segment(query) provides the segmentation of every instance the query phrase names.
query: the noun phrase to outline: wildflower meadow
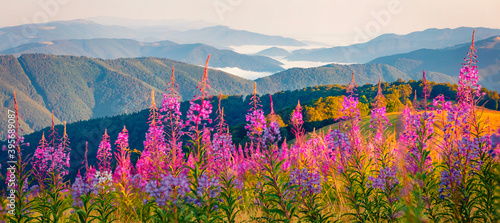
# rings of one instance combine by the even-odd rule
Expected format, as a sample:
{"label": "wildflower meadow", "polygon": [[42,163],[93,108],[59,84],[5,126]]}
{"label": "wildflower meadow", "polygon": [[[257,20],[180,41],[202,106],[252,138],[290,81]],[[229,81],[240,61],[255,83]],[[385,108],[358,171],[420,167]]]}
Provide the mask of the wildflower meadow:
{"label": "wildflower meadow", "polygon": [[[142,152],[129,148],[128,131],[126,125],[116,139],[111,139],[106,130],[102,129],[102,139],[97,150],[97,163],[89,163],[86,158],[75,179],[68,179],[71,147],[66,129],[60,135],[53,126],[41,139],[34,154],[23,154],[23,137],[19,136],[19,122],[21,115],[16,108],[12,115],[14,121],[9,137],[9,150],[13,154],[5,180],[7,187],[2,200],[0,222],[263,222],[500,222],[500,168],[498,156],[500,130],[483,117],[483,107],[477,103],[483,95],[480,91],[476,52],[473,39],[460,71],[457,101],[450,101],[442,95],[430,99],[424,71],[422,99],[406,106],[400,115],[402,125],[397,134],[387,130],[391,124],[386,113],[385,99],[380,87],[369,115],[369,128],[362,128],[354,75],[343,99],[338,122],[327,131],[305,132],[304,127],[303,108],[298,101],[290,121],[295,138],[292,142],[282,138],[276,115],[272,108],[270,114],[264,114],[257,91],[253,93],[246,118],[245,129],[250,142],[244,145],[235,145],[225,119],[223,107],[213,107],[211,101],[219,99],[209,94],[208,56],[204,74],[197,87],[198,93],[191,101],[189,111],[182,115],[174,69],[161,104],[156,104],[152,93],[149,120],[140,120],[149,124]],[[133,153],[138,153],[138,160],[130,159]]]}

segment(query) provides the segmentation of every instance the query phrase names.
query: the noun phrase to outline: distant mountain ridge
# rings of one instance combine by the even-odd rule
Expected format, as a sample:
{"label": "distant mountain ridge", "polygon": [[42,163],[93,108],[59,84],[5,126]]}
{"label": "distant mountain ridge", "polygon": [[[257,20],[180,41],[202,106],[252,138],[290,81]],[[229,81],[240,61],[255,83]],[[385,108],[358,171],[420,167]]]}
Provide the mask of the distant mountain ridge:
{"label": "distant mountain ridge", "polygon": [[0,51],[17,47],[24,44],[45,42],[57,40],[80,39],[112,38],[127,39],[133,39],[138,41],[153,42],[168,40],[183,44],[201,43],[221,48],[238,45],[263,45],[302,46],[306,44],[290,38],[266,35],[241,30],[237,30],[224,26],[215,26],[183,31],[173,29],[167,26],[149,26],[132,28],[114,25],[103,25],[87,20],[81,19],[77,20],[51,22],[43,24],[30,24],[10,27],[0,28]]}
{"label": "distant mountain ridge", "polygon": [[272,48],[265,49],[256,53],[256,55],[266,56],[271,57],[283,57],[291,55],[291,53],[286,50],[282,48],[276,47],[270,47]]}
{"label": "distant mountain ridge", "polygon": [[[369,63],[380,64],[386,64],[394,67],[406,73],[421,73],[423,70],[441,73],[452,77],[456,81],[459,74],[461,66],[460,61],[462,62],[471,44],[461,44],[443,49],[422,49],[403,54],[398,54],[374,59]],[[477,51],[478,59],[477,65],[479,69],[480,84],[486,88],[498,91],[500,88],[500,35],[475,42],[475,47]]]}
{"label": "distant mountain ridge", "polygon": [[47,54],[64,55],[83,56],[107,59],[129,58],[142,57],[154,57],[165,58],[197,65],[203,66],[208,54],[212,54],[211,67],[237,67],[243,70],[247,70],[261,72],[276,72],[285,70],[281,67],[282,63],[273,59],[262,56],[241,54],[228,50],[222,50],[203,44],[178,44],[172,41],[148,42],[141,42],[130,39],[72,39],[70,40],[58,40],[24,44],[17,47],[1,51],[0,54],[18,56],[22,54],[41,53]]}
{"label": "distant mountain ridge", "polygon": [[296,61],[312,61],[327,62],[350,63],[366,63],[379,57],[409,52],[420,49],[436,49],[443,48],[470,42],[471,36],[474,29],[476,30],[476,40],[480,40],[495,36],[500,35],[500,29],[459,27],[454,29],[429,29],[422,31],[414,32],[404,35],[388,34],[384,34],[365,43],[361,43],[348,46],[342,46],[336,47],[305,50],[297,50],[292,52],[292,54],[285,59]]}

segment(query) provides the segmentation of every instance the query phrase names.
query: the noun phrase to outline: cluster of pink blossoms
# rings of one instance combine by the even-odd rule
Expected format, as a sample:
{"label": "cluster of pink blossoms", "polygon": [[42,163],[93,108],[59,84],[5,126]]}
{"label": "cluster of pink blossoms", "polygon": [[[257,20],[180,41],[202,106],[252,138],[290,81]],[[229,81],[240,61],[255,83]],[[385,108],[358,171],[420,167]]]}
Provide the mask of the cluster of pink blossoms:
{"label": "cluster of pink blossoms", "polygon": [[212,112],[212,105],[210,101],[206,99],[202,101],[201,105],[196,103],[193,101],[190,102],[190,108],[187,113],[187,120],[185,125],[190,125],[190,129],[191,131],[195,130],[195,126],[202,124],[202,121],[206,120],[210,125],[212,122],[212,118],[211,120],[210,115]]}
{"label": "cluster of pink blossoms", "polygon": [[39,146],[35,152],[34,157],[33,165],[38,171],[42,171],[48,173],[59,173],[63,176],[68,174],[68,169],[70,165],[69,163],[70,159],[69,152],[64,149],[62,145],[58,145],[55,149],[53,147],[45,146]]}
{"label": "cluster of pink blossoms", "polygon": [[252,111],[246,115],[246,121],[248,122],[245,128],[248,131],[247,134],[251,140],[255,140],[257,141],[261,138],[262,133],[266,127],[266,122],[265,118],[264,113],[261,109],[257,109]]}

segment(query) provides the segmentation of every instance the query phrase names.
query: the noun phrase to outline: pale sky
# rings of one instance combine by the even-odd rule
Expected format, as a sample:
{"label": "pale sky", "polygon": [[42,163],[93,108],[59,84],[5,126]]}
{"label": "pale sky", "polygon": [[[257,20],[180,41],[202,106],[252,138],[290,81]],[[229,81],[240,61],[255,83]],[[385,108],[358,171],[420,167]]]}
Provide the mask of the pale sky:
{"label": "pale sky", "polygon": [[462,26],[500,28],[500,0],[479,0],[475,1],[457,0],[0,0],[0,27],[49,21],[80,19],[101,16],[109,16],[133,19],[164,20],[174,19],[203,20],[237,29],[246,30],[271,35],[278,35],[295,38],[301,40],[312,40],[335,44],[351,42],[356,38],[363,42],[384,33],[404,34],[429,28],[454,28]]}

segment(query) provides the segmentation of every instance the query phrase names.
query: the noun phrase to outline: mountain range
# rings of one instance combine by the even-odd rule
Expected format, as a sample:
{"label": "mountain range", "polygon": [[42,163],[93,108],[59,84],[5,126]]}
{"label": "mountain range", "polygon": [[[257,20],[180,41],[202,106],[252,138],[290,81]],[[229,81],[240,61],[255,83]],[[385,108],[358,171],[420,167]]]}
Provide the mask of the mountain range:
{"label": "mountain range", "polygon": [[[161,58],[149,57],[142,58],[106,60],[86,57],[49,55],[43,54],[25,54],[17,58],[13,56],[0,56],[0,83],[2,112],[13,108],[12,99],[12,92],[16,91],[21,111],[26,121],[23,126],[27,133],[37,130],[50,124],[50,115],[53,110],[57,123],[64,121],[70,122],[134,112],[147,108],[149,104],[150,92],[153,91],[160,96],[168,86],[170,80],[172,67],[175,66],[176,80],[179,85],[179,92],[182,100],[190,100],[197,92],[196,88],[203,73],[203,67]],[[351,80],[351,75],[354,70],[356,80],[360,83],[377,83],[380,77],[384,81],[419,79],[420,75],[413,77],[389,65],[383,64],[359,64],[347,65],[332,64],[314,68],[294,68],[252,81],[231,74],[216,70],[209,70],[210,94],[215,95],[222,93],[228,95],[247,95],[251,93],[255,82],[259,93],[263,94],[327,84],[348,84]],[[450,77],[444,74],[431,75],[428,79],[433,80],[437,77]],[[161,103],[161,97],[156,96],[157,103]],[[0,120],[0,124],[4,124],[5,120]]]}
{"label": "mountain range", "polygon": [[[171,76],[172,67],[175,66],[176,80],[180,87],[179,92],[182,99],[189,100],[197,93],[196,87],[203,73],[203,67],[188,64],[161,58],[146,58],[107,60],[84,57],[47,55],[43,54],[26,54],[18,58],[11,56],[0,56],[0,88],[1,110],[7,115],[7,109],[13,109],[13,91],[16,92],[20,110],[26,123],[21,123],[24,130],[28,133],[50,124],[51,112],[53,110],[57,123],[64,121],[70,122],[133,112],[149,107],[151,91],[157,92],[157,102],[161,104],[161,95],[166,88]],[[211,94],[216,95],[220,92],[237,95],[247,94],[253,90],[253,82],[221,71],[209,69]],[[6,124],[7,119],[1,119],[0,124]],[[0,133],[5,136],[6,127]]]}
{"label": "mountain range", "polygon": [[[456,81],[459,74],[461,66],[460,61],[463,61],[466,52],[469,50],[470,44],[461,44],[455,46],[442,49],[422,49],[403,54],[399,54],[378,58],[370,62],[374,64],[386,64],[394,67],[403,72],[410,74],[422,73],[422,70],[436,72],[452,77]],[[479,83],[486,88],[497,91],[500,90],[500,36],[496,36],[475,42],[475,49],[477,50],[478,60],[476,64],[479,70]]]}
{"label": "mountain range", "polygon": [[208,54],[212,54],[211,67],[237,67],[243,70],[247,70],[261,72],[276,72],[284,70],[281,66],[281,62],[264,56],[240,54],[229,50],[221,50],[201,43],[189,44],[178,44],[172,41],[148,42],[141,42],[130,39],[72,39],[70,40],[58,40],[24,44],[17,47],[1,51],[0,54],[20,56],[22,54],[42,53],[46,54],[65,55],[82,56],[106,59],[145,57],[156,57],[174,60],[202,66],[204,65]]}
{"label": "mountain range", "polygon": [[46,42],[57,40],[82,39],[110,38],[129,39],[145,42],[154,42],[168,40],[183,44],[196,43],[201,43],[213,46],[219,48],[227,48],[231,46],[246,45],[266,45],[289,46],[304,46],[306,44],[294,39],[277,36],[264,35],[247,31],[232,29],[226,26],[212,26],[199,29],[181,30],[177,30],[167,26],[145,26],[132,28],[123,26],[113,25],[103,25],[87,20],[73,20],[69,21],[60,21],[41,24],[29,24],[10,27],[0,28],[0,51],[18,47],[24,44]]}
{"label": "mountain range", "polygon": [[366,63],[379,57],[403,53],[407,53],[415,50],[424,49],[437,49],[449,47],[459,44],[470,43],[472,33],[475,28],[476,40],[480,40],[500,35],[500,29],[478,28],[461,27],[453,29],[428,29],[423,31],[413,32],[405,35],[389,34],[384,34],[377,37],[364,43],[355,44],[347,46],[341,46],[326,48],[294,50],[291,55],[286,57],[286,59],[296,61],[312,61],[327,62],[350,63]]}
{"label": "mountain range", "polygon": [[[161,95],[167,87],[173,66],[176,66],[176,75],[182,100],[190,100],[197,92],[196,87],[200,79],[207,56],[211,54],[210,67],[233,68],[250,71],[275,73],[269,76],[252,80],[245,79],[229,73],[213,69],[209,71],[211,94],[246,95],[251,93],[256,82],[260,94],[272,93],[320,85],[350,83],[353,71],[358,84],[376,84],[380,78],[387,82],[400,80],[420,79],[425,69],[429,80],[439,82],[455,83],[460,69],[460,64],[468,49],[473,28],[441,29],[430,29],[405,35],[385,34],[367,42],[348,46],[307,50],[298,50],[290,52],[279,46],[304,46],[303,42],[288,38],[265,35],[218,26],[193,25],[201,28],[179,30],[167,25],[130,27],[115,25],[112,20],[107,26],[86,20],[69,21],[1,28],[0,35],[0,58],[0,99],[2,112],[13,108],[12,91],[16,92],[24,122],[20,124],[27,133],[49,126],[52,110],[57,124],[63,121],[71,122],[135,112],[148,107],[151,91]],[[476,47],[478,51],[481,84],[491,90],[500,90],[500,29],[476,28]],[[270,57],[310,61],[337,62],[318,67],[282,69],[283,63]],[[252,55],[241,54],[225,49],[233,45],[275,45]],[[342,64],[342,62],[366,62],[365,64]],[[4,138],[4,130],[0,130],[0,139]],[[161,97],[156,96],[157,103],[161,103]],[[0,120],[0,124],[5,124],[6,120]]]}

